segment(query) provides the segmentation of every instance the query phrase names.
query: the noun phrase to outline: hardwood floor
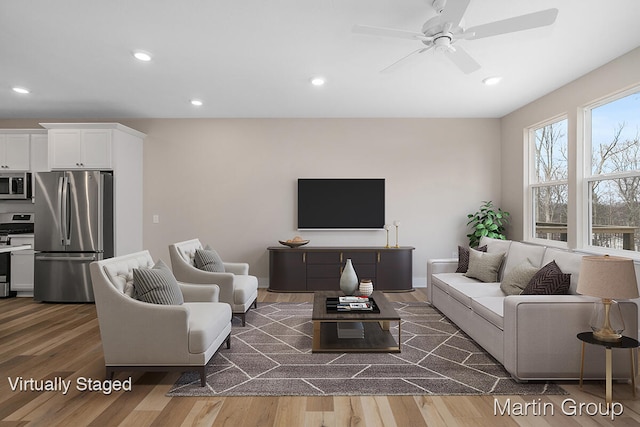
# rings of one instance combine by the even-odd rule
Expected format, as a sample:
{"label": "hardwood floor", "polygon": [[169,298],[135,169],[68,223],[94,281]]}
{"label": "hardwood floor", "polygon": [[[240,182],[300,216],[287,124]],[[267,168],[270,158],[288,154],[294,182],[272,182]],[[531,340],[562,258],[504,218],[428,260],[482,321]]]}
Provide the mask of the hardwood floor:
{"label": "hardwood floor", "polygon": [[[116,378],[124,381],[132,375],[133,386],[131,391],[106,394],[100,391],[80,391],[74,386],[78,377],[104,381],[104,363],[95,308],[93,304],[51,304],[35,303],[29,298],[0,299],[0,426],[44,425],[75,426],[144,426],[149,425],[282,426],[519,426],[640,425],[640,400],[634,399],[629,384],[613,384],[614,400],[624,412],[612,420],[610,415],[589,415],[594,411],[604,411],[604,383],[588,382],[582,392],[575,383],[561,384],[570,394],[566,396],[479,396],[395,396],[281,397],[171,398],[164,396],[180,374],[150,373],[121,373]],[[26,381],[61,378],[72,381],[72,386],[66,395],[59,391],[12,391],[11,384],[21,377]],[[259,302],[312,302],[312,294],[273,294],[260,289]],[[414,292],[386,294],[393,301],[426,301],[424,290],[419,289]],[[574,416],[571,401],[583,405],[582,416]],[[507,406],[508,398],[511,403],[512,416],[499,414]],[[527,417],[516,410],[528,405]],[[122,325],[122,334],[126,333],[127,325]]]}

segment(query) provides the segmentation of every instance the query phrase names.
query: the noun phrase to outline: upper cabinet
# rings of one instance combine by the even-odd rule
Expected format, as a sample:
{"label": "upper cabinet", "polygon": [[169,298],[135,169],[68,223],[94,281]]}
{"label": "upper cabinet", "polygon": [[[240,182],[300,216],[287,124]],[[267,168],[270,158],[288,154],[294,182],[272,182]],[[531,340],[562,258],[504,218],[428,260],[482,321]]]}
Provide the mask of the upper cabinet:
{"label": "upper cabinet", "polygon": [[87,169],[114,170],[114,145],[124,138],[130,137],[143,138],[144,134],[117,123],[41,123],[48,131],[48,141],[49,165],[52,170],[61,169],[65,170],[74,169]]}
{"label": "upper cabinet", "polygon": [[30,135],[27,133],[0,133],[0,172],[7,171],[30,171]]}
{"label": "upper cabinet", "polygon": [[112,136],[112,129],[51,129],[49,132],[49,154],[50,168],[55,169],[100,169],[107,170],[112,168],[112,158],[111,154]]}

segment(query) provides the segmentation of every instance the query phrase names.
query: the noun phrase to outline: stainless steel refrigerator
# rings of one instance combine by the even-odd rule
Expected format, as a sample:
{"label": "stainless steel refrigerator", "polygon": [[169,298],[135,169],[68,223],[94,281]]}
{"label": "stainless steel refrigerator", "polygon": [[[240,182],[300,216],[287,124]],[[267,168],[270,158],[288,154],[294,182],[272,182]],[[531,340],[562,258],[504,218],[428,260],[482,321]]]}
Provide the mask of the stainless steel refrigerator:
{"label": "stainless steel refrigerator", "polygon": [[35,244],[34,300],[38,301],[51,302],[93,302],[94,298],[88,265],[93,261],[113,257],[114,245],[113,206],[113,176],[111,172],[99,171],[38,172],[35,177]]}

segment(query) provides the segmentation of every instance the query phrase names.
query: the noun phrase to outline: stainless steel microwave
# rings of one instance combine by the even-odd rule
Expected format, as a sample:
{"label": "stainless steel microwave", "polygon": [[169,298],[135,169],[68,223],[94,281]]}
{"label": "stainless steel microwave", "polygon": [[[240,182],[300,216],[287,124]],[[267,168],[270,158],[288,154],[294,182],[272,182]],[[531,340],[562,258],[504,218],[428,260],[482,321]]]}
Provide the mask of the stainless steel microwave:
{"label": "stainless steel microwave", "polygon": [[25,172],[16,172],[12,173],[7,172],[3,173],[0,173],[0,199],[6,200],[11,199],[11,200],[20,199],[28,199],[32,197],[32,192],[31,173]]}

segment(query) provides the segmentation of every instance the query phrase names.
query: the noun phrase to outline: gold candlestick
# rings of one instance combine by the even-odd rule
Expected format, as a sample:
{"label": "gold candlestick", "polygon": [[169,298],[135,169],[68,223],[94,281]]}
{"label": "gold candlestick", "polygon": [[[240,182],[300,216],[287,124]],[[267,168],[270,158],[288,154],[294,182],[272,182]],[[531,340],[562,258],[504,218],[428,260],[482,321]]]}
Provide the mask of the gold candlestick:
{"label": "gold candlestick", "polygon": [[389,231],[391,227],[391,226],[386,224],[385,223],[384,228],[386,231],[386,243],[385,248],[389,248],[390,247],[389,242]]}
{"label": "gold candlestick", "polygon": [[395,222],[394,220],[394,224],[396,228],[396,243],[395,248],[399,248],[399,229],[400,221],[396,220]]}

